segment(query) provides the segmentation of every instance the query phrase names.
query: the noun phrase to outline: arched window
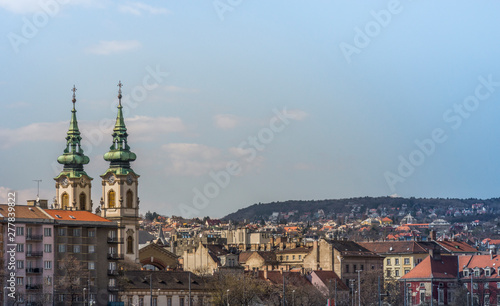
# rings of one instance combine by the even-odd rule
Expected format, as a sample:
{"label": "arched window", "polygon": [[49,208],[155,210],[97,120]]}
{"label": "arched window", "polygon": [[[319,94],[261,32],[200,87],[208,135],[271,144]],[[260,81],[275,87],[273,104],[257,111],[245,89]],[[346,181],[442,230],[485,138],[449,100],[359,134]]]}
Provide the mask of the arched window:
{"label": "arched window", "polygon": [[62,197],[62,201],[61,206],[62,204],[62,209],[67,209],[69,204],[69,195],[67,193],[63,193]]}
{"label": "arched window", "polygon": [[132,208],[133,206],[133,194],[131,190],[128,190],[126,194],[126,208]]}
{"label": "arched window", "polygon": [[132,236],[128,236],[127,241],[127,254],[132,254],[133,252],[133,240]]}
{"label": "arched window", "polygon": [[82,192],[79,197],[80,210],[86,210],[86,197],[85,193]]}
{"label": "arched window", "polygon": [[114,190],[110,190],[108,194],[108,208],[115,208],[116,204],[116,194]]}

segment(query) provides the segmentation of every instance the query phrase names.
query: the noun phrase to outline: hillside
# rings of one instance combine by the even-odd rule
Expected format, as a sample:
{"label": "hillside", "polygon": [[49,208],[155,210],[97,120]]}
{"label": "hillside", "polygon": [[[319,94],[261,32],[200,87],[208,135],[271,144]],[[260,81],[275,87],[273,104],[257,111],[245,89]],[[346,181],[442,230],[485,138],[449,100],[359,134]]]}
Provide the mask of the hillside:
{"label": "hillside", "polygon": [[301,201],[291,200],[283,202],[259,203],[239,210],[224,217],[223,220],[241,221],[245,220],[252,221],[268,220],[269,216],[274,212],[284,212],[297,211],[298,216],[308,213],[313,215],[322,209],[326,216],[333,218],[340,214],[347,214],[354,213],[360,217],[369,209],[386,210],[388,213],[395,210],[398,211],[404,206],[407,213],[413,213],[419,210],[426,212],[433,209],[438,216],[444,216],[449,208],[470,208],[472,204],[478,203],[482,203],[489,208],[487,216],[480,216],[484,218],[495,218],[500,212],[500,198],[484,199],[478,199],[472,198],[466,199],[432,198],[424,198],[378,197],[362,197],[358,198],[319,200],[309,200]]}

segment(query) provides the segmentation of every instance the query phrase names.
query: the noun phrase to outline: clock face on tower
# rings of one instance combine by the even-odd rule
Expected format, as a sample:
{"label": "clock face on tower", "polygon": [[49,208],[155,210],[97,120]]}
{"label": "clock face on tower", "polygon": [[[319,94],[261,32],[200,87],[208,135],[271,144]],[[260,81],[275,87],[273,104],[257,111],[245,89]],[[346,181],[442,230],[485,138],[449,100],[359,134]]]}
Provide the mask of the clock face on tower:
{"label": "clock face on tower", "polygon": [[64,177],[61,182],[64,187],[68,186],[69,182],[68,178],[66,177]]}
{"label": "clock face on tower", "polygon": [[127,181],[130,185],[131,184],[133,180],[131,175],[129,174],[127,177]]}
{"label": "clock face on tower", "polygon": [[108,179],[109,183],[113,184],[115,182],[115,178],[112,174]]}

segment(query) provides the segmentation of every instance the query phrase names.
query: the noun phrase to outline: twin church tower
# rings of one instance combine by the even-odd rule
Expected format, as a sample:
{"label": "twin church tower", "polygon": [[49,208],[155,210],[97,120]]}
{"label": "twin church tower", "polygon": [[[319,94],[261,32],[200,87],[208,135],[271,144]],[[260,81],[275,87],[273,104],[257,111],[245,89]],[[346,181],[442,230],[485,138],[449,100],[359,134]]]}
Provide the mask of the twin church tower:
{"label": "twin church tower", "polygon": [[[124,120],[121,103],[122,93],[121,88],[123,83],[119,82],[118,99],[118,112],[112,135],[112,144],[109,151],[104,154],[104,159],[109,162],[109,168],[101,175],[102,183],[102,195],[99,208],[95,211],[97,215],[100,211],[101,216],[118,223],[117,237],[109,237],[125,243],[119,244],[118,253],[135,262],[138,261],[139,200],[138,195],[138,176],[132,169],[129,163],[136,159],[136,154],[130,151],[127,139],[128,135]],[[81,138],[76,115],[76,88],[73,87],[72,112],[69,129],[66,138],[66,147],[63,154],[56,160],[65,166],[58,176],[54,178],[56,182],[56,199],[54,203],[55,208],[66,210],[79,210],[92,212],[91,187],[92,178],[84,171],[84,165],[90,162],[89,157],[84,154],[81,144]]]}

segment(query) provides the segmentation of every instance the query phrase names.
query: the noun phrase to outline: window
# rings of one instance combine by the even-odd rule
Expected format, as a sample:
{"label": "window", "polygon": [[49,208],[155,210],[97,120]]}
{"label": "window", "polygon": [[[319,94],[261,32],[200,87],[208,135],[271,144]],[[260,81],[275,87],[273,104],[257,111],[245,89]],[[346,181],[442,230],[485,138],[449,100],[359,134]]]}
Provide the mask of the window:
{"label": "window", "polygon": [[391,259],[387,259],[386,264],[386,265],[390,266],[391,264]]}
{"label": "window", "polygon": [[44,236],[46,237],[50,237],[52,236],[52,232],[51,230],[53,229],[49,228],[44,228]]}
{"label": "window", "polygon": [[23,277],[17,277],[16,280],[16,284],[18,285],[22,285],[20,286],[24,285],[24,281]]}
{"label": "window", "polygon": [[438,289],[438,304],[440,304],[444,303],[444,290],[442,289]]}
{"label": "window", "polygon": [[404,265],[409,265],[410,263],[410,258],[404,258]]}
{"label": "window", "polygon": [[115,287],[116,285],[116,279],[112,278],[110,278],[108,284],[110,287]]}
{"label": "window", "polygon": [[44,261],[44,269],[52,269],[52,261]]}
{"label": "window", "polygon": [[58,235],[61,236],[66,236],[66,228],[59,228],[58,231]]}
{"label": "window", "polygon": [[345,266],[345,272],[348,273],[349,273],[349,266],[347,263]]}
{"label": "window", "polygon": [[490,269],[485,269],[485,276],[490,276]]}
{"label": "window", "polygon": [[468,277],[469,275],[469,271],[466,269],[464,269],[463,272],[464,277]]}
{"label": "window", "polygon": [[180,297],[179,300],[179,305],[181,306],[185,306],[184,303],[184,297]]}
{"label": "window", "polygon": [[89,245],[88,248],[88,253],[95,253],[95,246],[93,245]]}
{"label": "window", "polygon": [[82,192],[79,197],[80,210],[85,210],[86,208],[86,195]]}
{"label": "window", "polygon": [[47,276],[46,279],[46,284],[48,285],[52,285],[52,277],[51,276]]}
{"label": "window", "polygon": [[[500,289],[500,282],[497,282],[497,289]],[[500,295],[499,294],[499,296],[500,296]]]}
{"label": "window", "polygon": [[420,302],[422,305],[425,301],[425,291],[420,291]]}
{"label": "window", "polygon": [[392,274],[390,269],[386,270],[386,273],[387,277],[391,277],[391,273]]}
{"label": "window", "polygon": [[66,252],[66,245],[64,244],[59,244],[58,247],[58,252],[62,253]]}
{"label": "window", "polygon": [[69,202],[69,195],[67,193],[63,193],[62,198],[62,209],[65,210],[68,208]]}
{"label": "window", "polygon": [[410,272],[410,270],[409,269],[405,269],[404,272],[404,274],[406,274]]}
{"label": "window", "polygon": [[298,255],[298,259],[301,260],[301,255]]}
{"label": "window", "polygon": [[76,227],[73,231],[73,236],[76,237],[80,237],[81,235],[81,229],[77,228]]}
{"label": "window", "polygon": [[16,247],[16,251],[19,252],[24,252],[24,244],[20,243],[18,243]]}
{"label": "window", "polygon": [[109,262],[108,265],[108,269],[111,270],[116,270],[116,262]]}
{"label": "window", "polygon": [[50,244],[44,244],[44,252],[47,253],[51,253],[52,251],[52,245]]}
{"label": "window", "polygon": [[477,283],[473,283],[473,289],[478,289],[478,284]]}
{"label": "window", "polygon": [[88,237],[95,237],[96,232],[94,231],[96,230],[88,230]]}
{"label": "window", "polygon": [[157,297],[153,297],[152,300],[152,304],[153,306],[157,306],[158,305],[157,302]]}
{"label": "window", "polygon": [[[172,297],[167,297],[167,306],[172,306]],[[499,297],[500,299],[500,296]]]}
{"label": "window", "polygon": [[479,269],[475,269],[477,270],[474,270],[474,275],[475,277],[479,277],[480,275],[480,273]]}
{"label": "window", "polygon": [[289,257],[290,256],[286,255],[286,259],[288,262],[289,258]]}
{"label": "window", "polygon": [[399,260],[397,257],[395,260],[395,265],[399,265]]}
{"label": "window", "polygon": [[111,190],[110,190],[108,194],[108,208],[115,208],[116,204],[116,195],[115,191]]}
{"label": "window", "polygon": [[364,265],[360,265],[360,270],[364,271],[362,270],[364,270]]}
{"label": "window", "polygon": [[295,260],[295,255],[292,255],[292,260]]}
{"label": "window", "polygon": [[24,236],[24,227],[16,227],[16,236]]}
{"label": "window", "polygon": [[17,260],[16,263],[17,269],[24,269],[24,261],[22,260]]}
{"label": "window", "polygon": [[395,276],[398,277],[399,277],[399,270],[395,270]]}
{"label": "window", "polygon": [[81,251],[81,246],[79,245],[74,245],[73,248],[73,253],[80,253]]}
{"label": "window", "polygon": [[127,239],[127,254],[132,254],[133,252],[133,240],[132,236],[129,236]]}
{"label": "window", "polygon": [[144,297],[139,297],[139,306],[144,306]]}
{"label": "window", "polygon": [[447,292],[447,300],[448,304],[451,304],[453,302],[452,297],[452,293],[449,289]]}
{"label": "window", "polygon": [[353,272],[356,272],[357,270],[357,265],[353,265]]}
{"label": "window", "polygon": [[126,207],[129,208],[133,208],[133,194],[131,190],[128,190],[126,194]]}
{"label": "window", "polygon": [[487,289],[489,289],[489,283],[487,282],[484,283],[484,288]]}
{"label": "window", "polygon": [[484,305],[490,305],[490,296],[489,294],[485,294],[484,297]]}
{"label": "window", "polygon": [[88,270],[95,270],[95,262],[93,261],[89,261],[88,264]]}

